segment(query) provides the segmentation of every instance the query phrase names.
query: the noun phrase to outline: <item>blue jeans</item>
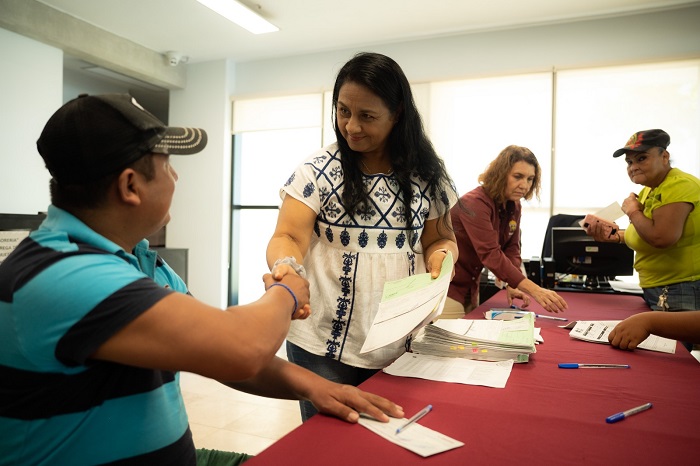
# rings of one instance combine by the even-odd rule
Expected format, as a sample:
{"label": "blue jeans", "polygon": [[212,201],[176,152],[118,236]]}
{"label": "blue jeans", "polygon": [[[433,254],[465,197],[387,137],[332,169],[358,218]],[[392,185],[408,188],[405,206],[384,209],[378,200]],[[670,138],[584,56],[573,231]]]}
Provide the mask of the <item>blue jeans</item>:
{"label": "blue jeans", "polygon": [[[667,288],[666,297],[666,302],[669,307],[665,310],[670,312],[692,310],[700,310],[700,280],[685,282],[664,286],[643,289],[643,294],[645,302],[652,310],[659,311],[665,311],[658,304],[659,297],[663,294],[665,288]],[[693,344],[689,342],[681,342],[690,352],[693,348]]]}
{"label": "blue jeans", "polygon": [[[287,358],[291,362],[307,369],[319,375],[324,378],[334,382],[356,386],[360,384],[376,373],[378,369],[367,369],[359,368],[341,363],[334,359],[328,357],[315,355],[287,341],[286,344]],[[319,411],[308,401],[299,401],[300,405],[302,421],[304,422]]]}
{"label": "blue jeans", "polygon": [[[700,280],[668,285],[667,299],[668,311],[695,310],[700,310]],[[663,310],[656,304],[665,287],[660,285],[660,287],[648,288],[643,288],[644,299],[648,306],[653,310]]]}

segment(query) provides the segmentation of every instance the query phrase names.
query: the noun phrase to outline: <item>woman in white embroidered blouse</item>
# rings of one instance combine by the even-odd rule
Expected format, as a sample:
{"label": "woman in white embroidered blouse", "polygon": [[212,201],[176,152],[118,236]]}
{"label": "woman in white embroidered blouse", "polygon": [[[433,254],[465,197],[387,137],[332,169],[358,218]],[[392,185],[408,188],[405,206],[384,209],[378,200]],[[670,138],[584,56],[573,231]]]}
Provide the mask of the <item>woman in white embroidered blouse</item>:
{"label": "woman in white embroidered blouse", "polygon": [[[409,338],[364,354],[360,351],[378,308],[385,282],[428,271],[436,278],[448,251],[457,259],[458,253],[449,213],[458,196],[444,165],[425,134],[406,77],[398,64],[388,57],[373,53],[360,53],[343,66],[337,77],[333,92],[334,122],[337,141],[313,154],[297,168],[281,190],[282,204],[275,231],[267,249],[267,260],[275,279],[289,273],[307,274],[311,285],[311,317],[294,323],[286,340],[289,360],[336,382],[357,385],[399,357],[411,343]],[[302,402],[302,417],[304,421],[317,411],[310,402]]]}

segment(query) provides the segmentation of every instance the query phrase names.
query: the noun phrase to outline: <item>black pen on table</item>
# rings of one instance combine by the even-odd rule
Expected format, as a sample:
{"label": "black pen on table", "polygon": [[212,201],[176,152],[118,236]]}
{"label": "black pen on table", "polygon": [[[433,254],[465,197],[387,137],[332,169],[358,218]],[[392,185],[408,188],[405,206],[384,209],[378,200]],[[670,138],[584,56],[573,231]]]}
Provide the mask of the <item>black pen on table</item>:
{"label": "black pen on table", "polygon": [[429,413],[433,409],[432,405],[428,405],[409,419],[406,423],[401,426],[396,430],[396,434],[398,434],[416,422]]}

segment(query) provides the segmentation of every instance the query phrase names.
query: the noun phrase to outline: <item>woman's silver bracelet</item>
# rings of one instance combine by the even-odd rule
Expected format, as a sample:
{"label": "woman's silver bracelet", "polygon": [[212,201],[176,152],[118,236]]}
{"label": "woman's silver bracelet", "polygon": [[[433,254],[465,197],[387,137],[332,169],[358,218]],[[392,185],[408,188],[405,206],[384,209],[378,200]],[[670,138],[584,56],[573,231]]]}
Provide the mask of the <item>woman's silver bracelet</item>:
{"label": "woman's silver bracelet", "polygon": [[306,279],[307,275],[305,269],[302,265],[298,264],[294,256],[289,256],[284,258],[276,260],[274,264],[272,270],[274,270],[278,265],[282,264],[286,264],[290,266],[299,276]]}

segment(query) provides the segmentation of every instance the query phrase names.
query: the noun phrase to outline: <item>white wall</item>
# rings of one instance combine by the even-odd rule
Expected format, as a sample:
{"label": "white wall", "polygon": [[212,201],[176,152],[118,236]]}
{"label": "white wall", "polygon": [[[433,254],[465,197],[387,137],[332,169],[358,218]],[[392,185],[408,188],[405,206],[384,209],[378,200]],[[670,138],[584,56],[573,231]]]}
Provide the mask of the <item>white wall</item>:
{"label": "white wall", "polygon": [[0,75],[0,145],[0,213],[33,214],[47,209],[49,202],[48,182],[50,177],[36,148],[36,142],[46,121],[62,103],[62,83],[63,53],[59,50],[6,30],[0,28],[0,55],[4,58]]}
{"label": "white wall", "polygon": [[361,51],[372,51],[386,54],[398,62],[412,83],[474,77],[549,71],[553,68],[561,69],[622,64],[696,57],[700,56],[700,6],[652,13],[553,25],[468,34],[367,47],[361,49],[330,52],[237,64],[235,92],[237,96],[271,95],[298,92],[310,92],[332,89],[335,75],[341,66],[355,53]]}
{"label": "white wall", "polygon": [[230,217],[231,144],[230,65],[225,61],[188,65],[187,74],[187,89],[180,91],[171,91],[169,124],[173,126],[192,126],[204,128],[208,132],[209,141],[204,151],[193,156],[171,157],[171,162],[179,175],[179,179],[171,211],[172,219],[166,230],[166,244],[169,248],[189,248],[188,285],[194,296],[212,305],[225,306],[227,300]]}
{"label": "white wall", "polygon": [[63,104],[76,98],[81,94],[86,93],[90,95],[109,93],[128,93],[129,89],[127,85],[119,85],[114,83],[110,83],[96,79],[92,79],[84,73],[80,73],[74,70],[69,69],[65,69],[63,76]]}

